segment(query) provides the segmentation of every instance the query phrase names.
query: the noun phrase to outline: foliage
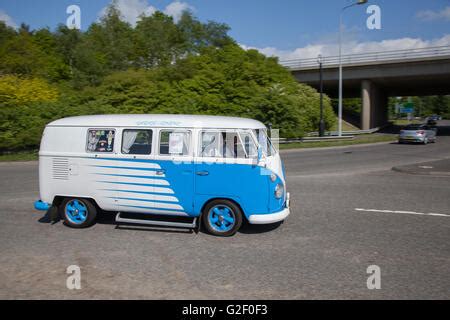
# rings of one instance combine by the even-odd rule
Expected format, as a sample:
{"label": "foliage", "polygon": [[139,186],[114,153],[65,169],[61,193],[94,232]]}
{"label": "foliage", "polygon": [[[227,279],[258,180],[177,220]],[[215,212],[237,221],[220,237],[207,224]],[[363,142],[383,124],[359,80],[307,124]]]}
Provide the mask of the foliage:
{"label": "foliage", "polygon": [[[0,151],[20,150],[37,148],[44,126],[54,119],[82,114],[129,113],[170,113],[228,115],[254,118],[279,129],[283,137],[298,137],[309,131],[317,130],[319,119],[319,94],[311,87],[297,83],[290,73],[278,63],[277,59],[266,57],[255,50],[244,50],[228,35],[229,27],[224,24],[210,21],[202,23],[189,12],[184,12],[178,22],[161,12],[156,12],[150,16],[142,16],[134,27],[122,20],[120,13],[113,4],[98,22],[94,23],[84,32],[69,29],[61,24],[53,32],[47,29],[32,30],[24,24],[16,30],[0,22]],[[328,129],[336,121],[329,99],[324,97],[325,119]]]}
{"label": "foliage", "polygon": [[419,117],[425,117],[430,115],[435,114],[439,115],[446,119],[450,119],[450,96],[437,95],[439,96],[408,97],[394,98],[389,98],[389,110],[391,117],[396,117],[395,108],[395,104],[403,104],[409,101],[413,103],[414,109],[414,116]]}
{"label": "foliage", "polygon": [[13,75],[0,76],[0,104],[5,105],[18,105],[27,104],[35,102],[49,102],[56,101],[58,96],[57,90],[49,85],[45,80],[38,78],[23,78]]}
{"label": "foliage", "polygon": [[[268,58],[253,50],[245,51],[233,43],[220,49],[208,47],[199,55],[192,55],[176,64],[157,68],[149,71],[141,69],[118,72],[106,77],[100,86],[82,91],[80,95],[84,102],[92,106],[108,106],[110,112],[131,113],[178,113],[224,115],[247,117],[257,119],[267,124],[271,123],[274,128],[279,128],[282,136],[291,137],[300,136],[305,132],[317,130],[320,114],[318,93],[310,87],[296,82],[291,76],[289,72],[278,64],[276,59]],[[329,128],[335,122],[329,99],[325,96],[325,122]]]}
{"label": "foliage", "polygon": [[[446,119],[450,119],[450,96],[438,95],[434,96],[424,96],[402,97],[390,97],[388,100],[388,112],[391,119],[406,115],[396,113],[396,105],[398,104],[402,105],[408,102],[412,103],[414,107],[414,117],[426,117],[435,114],[439,115]],[[359,116],[361,112],[362,102],[360,98],[348,98],[343,100],[343,110],[345,114],[352,116]],[[332,104],[337,107],[338,99],[333,99]]]}

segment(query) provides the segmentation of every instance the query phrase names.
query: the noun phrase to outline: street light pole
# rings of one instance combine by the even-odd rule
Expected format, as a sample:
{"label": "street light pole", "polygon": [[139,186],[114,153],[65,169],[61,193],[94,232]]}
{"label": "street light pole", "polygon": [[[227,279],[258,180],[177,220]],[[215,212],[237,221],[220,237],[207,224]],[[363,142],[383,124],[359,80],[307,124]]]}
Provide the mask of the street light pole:
{"label": "street light pole", "polygon": [[322,55],[319,54],[318,56],[318,60],[320,71],[320,112],[319,131],[319,136],[322,137],[324,136],[325,129],[325,125],[323,115],[323,71],[322,64],[323,62]]}
{"label": "street light pole", "polygon": [[342,62],[342,40],[343,26],[342,19],[344,11],[349,8],[357,5],[361,5],[366,3],[369,1],[367,0],[358,0],[357,2],[350,5],[346,6],[341,9],[339,21],[339,94],[338,117],[338,135],[342,137],[342,113],[343,95],[342,90],[343,92],[343,82],[342,75],[343,71]]}

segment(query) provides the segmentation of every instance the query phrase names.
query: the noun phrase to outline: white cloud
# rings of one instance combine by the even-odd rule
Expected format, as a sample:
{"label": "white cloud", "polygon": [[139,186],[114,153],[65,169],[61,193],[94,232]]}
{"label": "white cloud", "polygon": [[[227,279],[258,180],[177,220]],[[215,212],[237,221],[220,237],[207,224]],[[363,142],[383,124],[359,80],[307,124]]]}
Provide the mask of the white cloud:
{"label": "white cloud", "polygon": [[448,6],[440,11],[426,10],[418,12],[416,16],[421,20],[425,21],[446,20],[450,21],[450,6]]}
{"label": "white cloud", "polygon": [[[440,38],[429,40],[423,40],[419,38],[410,38],[390,39],[381,41],[359,42],[355,40],[349,41],[343,44],[343,54],[352,54],[374,52],[382,52],[396,50],[402,50],[440,46],[450,46],[450,33]],[[328,56],[338,56],[338,45],[330,43],[316,44],[311,44],[304,47],[298,48],[291,50],[280,50],[274,47],[258,48],[247,46],[241,44],[241,47],[247,50],[250,49],[256,49],[265,55],[278,57],[281,61],[299,59],[315,58],[320,54],[325,57]]]}
{"label": "white cloud", "polygon": [[0,21],[4,21],[6,25],[12,27],[12,28],[16,28],[18,27],[17,25],[11,17],[7,14],[4,11],[0,10]]}
{"label": "white cloud", "polygon": [[[147,0],[118,0],[114,2],[121,13],[122,19],[127,22],[134,26],[139,19],[140,15],[144,14],[145,16],[152,15],[156,10],[156,8],[148,4]],[[105,15],[107,8],[108,7],[104,7],[99,14],[100,18]]]}
{"label": "white cloud", "polygon": [[[118,9],[120,10],[123,20],[135,26],[141,15],[149,16],[159,9],[149,4],[148,0],[116,0],[115,2]],[[185,10],[194,10],[194,7],[185,2],[175,1],[166,6],[166,8],[162,11],[166,14],[173,17],[174,21],[177,22]],[[100,17],[104,16],[106,12],[107,8],[105,7],[100,11],[99,16]]]}
{"label": "white cloud", "polygon": [[181,17],[181,16],[184,11],[193,11],[194,7],[185,2],[175,1],[171,3],[165,8],[164,13],[168,15],[173,17],[174,21],[177,22]]}

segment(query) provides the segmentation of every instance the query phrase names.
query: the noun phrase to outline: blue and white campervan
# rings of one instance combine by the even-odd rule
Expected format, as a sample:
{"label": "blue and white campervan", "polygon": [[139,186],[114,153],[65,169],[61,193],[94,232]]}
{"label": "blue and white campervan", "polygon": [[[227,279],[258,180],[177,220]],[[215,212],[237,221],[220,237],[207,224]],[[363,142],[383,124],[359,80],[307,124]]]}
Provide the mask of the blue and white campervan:
{"label": "blue and white campervan", "polygon": [[[283,221],[289,214],[289,195],[286,191],[285,175],[279,154],[272,145],[267,135],[267,129],[261,122],[249,119],[230,117],[187,115],[97,115],[65,118],[47,124],[43,134],[39,155],[40,200],[35,203],[36,209],[57,211],[67,226],[78,228],[92,226],[99,210],[117,212],[116,221],[120,223],[133,223],[195,228],[200,222],[212,234],[225,236],[235,234],[245,218],[250,224],[265,224]],[[128,217],[131,212],[134,218]]]}

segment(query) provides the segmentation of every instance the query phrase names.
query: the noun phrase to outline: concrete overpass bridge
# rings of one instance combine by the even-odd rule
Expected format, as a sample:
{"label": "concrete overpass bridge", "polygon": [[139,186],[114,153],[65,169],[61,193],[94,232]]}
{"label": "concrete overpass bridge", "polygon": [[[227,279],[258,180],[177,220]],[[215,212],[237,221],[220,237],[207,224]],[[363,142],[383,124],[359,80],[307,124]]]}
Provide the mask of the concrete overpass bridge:
{"label": "concrete overpass bridge", "polygon": [[[388,96],[450,95],[450,45],[441,47],[432,47],[417,49],[380,52],[363,54],[342,55],[343,69],[343,98],[349,98],[362,97],[361,129],[369,129],[381,126],[387,123],[387,114]],[[281,61],[281,64],[288,68],[299,82],[306,83],[319,90],[319,66],[316,58],[309,59]],[[332,98],[338,98],[338,78],[339,56],[331,56],[322,58],[323,68],[323,78],[324,92]]]}

